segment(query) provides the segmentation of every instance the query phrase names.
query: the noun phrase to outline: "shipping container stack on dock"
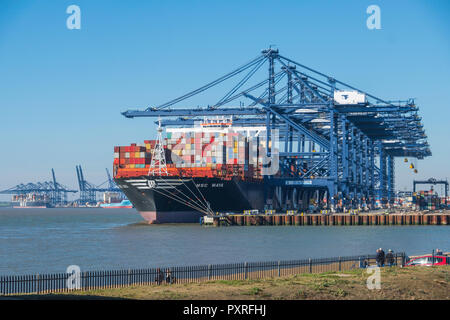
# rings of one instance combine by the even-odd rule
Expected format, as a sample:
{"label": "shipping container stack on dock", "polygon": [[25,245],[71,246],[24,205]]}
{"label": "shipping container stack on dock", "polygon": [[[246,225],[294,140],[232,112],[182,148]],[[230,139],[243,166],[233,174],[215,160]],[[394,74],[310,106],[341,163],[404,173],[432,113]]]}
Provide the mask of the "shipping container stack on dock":
{"label": "shipping container stack on dock", "polygon": [[444,206],[445,206],[446,202],[446,198],[444,197],[440,198],[437,194],[432,191],[421,191],[417,193],[413,193],[413,203],[415,206],[416,210],[426,210],[430,211],[439,209]]}

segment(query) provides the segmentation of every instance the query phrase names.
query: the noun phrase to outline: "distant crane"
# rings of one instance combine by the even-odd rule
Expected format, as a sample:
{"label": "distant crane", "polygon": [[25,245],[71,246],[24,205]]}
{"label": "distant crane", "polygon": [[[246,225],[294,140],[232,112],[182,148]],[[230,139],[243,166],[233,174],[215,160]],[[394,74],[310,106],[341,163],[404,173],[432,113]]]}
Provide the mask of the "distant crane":
{"label": "distant crane", "polygon": [[446,180],[438,180],[434,178],[431,178],[427,180],[413,180],[413,192],[416,192],[416,185],[423,184],[435,185],[439,184],[445,186],[445,203],[447,206],[447,200],[449,188],[449,182]]}
{"label": "distant crane", "polygon": [[107,180],[98,186],[99,187],[100,187],[107,183],[108,185],[108,192],[113,192],[118,193],[119,198],[122,199],[127,199],[125,195],[121,190],[122,189],[118,188],[113,179],[112,179],[109,171],[108,168],[105,168],[107,176]]}
{"label": "distant crane", "polygon": [[[77,165],[76,167],[78,183],[80,192],[79,204],[84,204],[88,203],[92,204],[97,202],[97,192],[117,192],[121,198],[125,199],[125,196],[115,184],[110,175],[108,169],[106,169],[107,175],[108,180],[104,182],[99,185],[95,185],[87,181],[84,176],[81,165]],[[108,187],[103,187],[104,183],[108,183]]]}
{"label": "distant crane", "polygon": [[76,193],[76,190],[72,190],[56,181],[55,173],[53,168],[51,169],[52,177],[52,181],[48,181],[40,182],[35,183],[19,184],[14,187],[1,191],[0,190],[0,194],[24,195],[33,193],[48,196],[50,200],[50,204],[53,206],[66,204],[68,201],[67,199],[68,193]]}

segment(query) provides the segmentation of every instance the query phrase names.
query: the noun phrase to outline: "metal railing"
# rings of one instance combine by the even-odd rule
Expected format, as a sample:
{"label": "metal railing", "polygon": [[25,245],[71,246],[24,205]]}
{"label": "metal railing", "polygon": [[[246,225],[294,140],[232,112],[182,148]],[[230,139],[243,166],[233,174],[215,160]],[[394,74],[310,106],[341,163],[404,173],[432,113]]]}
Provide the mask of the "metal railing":
{"label": "metal railing", "polygon": [[[0,276],[0,295],[7,295],[16,294],[69,292],[73,290],[89,290],[107,288],[117,288],[130,286],[153,285],[164,285],[211,281],[216,280],[246,280],[270,278],[309,273],[318,273],[346,271],[376,265],[375,255],[354,256],[295,260],[260,262],[252,262],[191,266],[181,266],[169,268],[155,268],[101,271],[90,271],[75,273],[41,274],[17,276]],[[395,265],[404,265],[406,260],[406,253],[394,253]]]}

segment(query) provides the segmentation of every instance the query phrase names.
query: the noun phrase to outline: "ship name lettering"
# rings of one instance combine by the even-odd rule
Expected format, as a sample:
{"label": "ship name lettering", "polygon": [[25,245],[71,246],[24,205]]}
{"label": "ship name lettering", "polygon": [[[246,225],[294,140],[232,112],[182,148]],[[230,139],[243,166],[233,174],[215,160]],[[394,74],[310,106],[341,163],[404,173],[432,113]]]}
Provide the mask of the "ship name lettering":
{"label": "ship name lettering", "polygon": [[223,187],[223,183],[214,183],[213,182],[212,187]]}

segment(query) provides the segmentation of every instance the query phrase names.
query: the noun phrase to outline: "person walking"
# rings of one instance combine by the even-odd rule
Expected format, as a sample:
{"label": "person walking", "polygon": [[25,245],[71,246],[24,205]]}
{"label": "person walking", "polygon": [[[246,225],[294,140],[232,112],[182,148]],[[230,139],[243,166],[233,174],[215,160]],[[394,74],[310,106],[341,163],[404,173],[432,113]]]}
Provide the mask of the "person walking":
{"label": "person walking", "polygon": [[395,261],[393,251],[390,249],[389,249],[387,254],[386,255],[386,261],[389,267],[393,266],[394,264],[395,266]]}

